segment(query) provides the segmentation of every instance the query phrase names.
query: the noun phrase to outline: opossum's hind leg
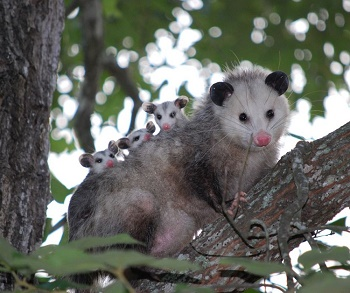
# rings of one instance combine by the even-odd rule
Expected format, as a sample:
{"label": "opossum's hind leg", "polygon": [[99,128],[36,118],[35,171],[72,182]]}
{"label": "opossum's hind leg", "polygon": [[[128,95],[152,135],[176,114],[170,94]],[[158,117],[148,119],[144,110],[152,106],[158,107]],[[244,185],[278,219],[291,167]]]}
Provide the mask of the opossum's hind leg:
{"label": "opossum's hind leg", "polygon": [[140,251],[145,253],[149,253],[152,246],[155,233],[159,219],[159,214],[157,202],[154,197],[153,194],[147,191],[138,189],[134,189],[124,190],[125,194],[127,194],[129,200],[128,205],[124,207],[124,211],[122,212],[121,217],[122,217],[120,222],[122,226],[123,233],[127,233],[134,238],[144,243],[146,245],[129,246],[125,248],[134,248]]}
{"label": "opossum's hind leg", "polygon": [[174,210],[168,210],[167,214],[161,219],[162,225],[158,226],[158,228],[155,234],[151,252],[151,254],[158,257],[171,256],[176,254],[193,239],[194,234],[197,229],[194,219],[183,211],[178,211]]}

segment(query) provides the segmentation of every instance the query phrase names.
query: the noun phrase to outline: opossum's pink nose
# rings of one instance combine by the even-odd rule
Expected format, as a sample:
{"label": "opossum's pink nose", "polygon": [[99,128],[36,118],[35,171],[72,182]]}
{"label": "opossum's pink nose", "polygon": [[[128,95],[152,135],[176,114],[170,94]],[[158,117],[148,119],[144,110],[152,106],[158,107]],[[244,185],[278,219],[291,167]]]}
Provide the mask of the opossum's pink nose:
{"label": "opossum's pink nose", "polygon": [[111,160],[109,160],[106,162],[106,166],[109,168],[113,167],[114,166],[114,162]]}
{"label": "opossum's pink nose", "polygon": [[262,130],[261,130],[254,136],[253,140],[255,145],[259,147],[263,147],[268,145],[271,141],[271,135],[268,133]]}
{"label": "opossum's pink nose", "polygon": [[171,127],[170,124],[166,123],[164,123],[162,127],[162,129],[166,131],[170,130]]}
{"label": "opossum's pink nose", "polygon": [[149,141],[151,137],[151,134],[147,133],[146,133],[144,137],[143,141]]}

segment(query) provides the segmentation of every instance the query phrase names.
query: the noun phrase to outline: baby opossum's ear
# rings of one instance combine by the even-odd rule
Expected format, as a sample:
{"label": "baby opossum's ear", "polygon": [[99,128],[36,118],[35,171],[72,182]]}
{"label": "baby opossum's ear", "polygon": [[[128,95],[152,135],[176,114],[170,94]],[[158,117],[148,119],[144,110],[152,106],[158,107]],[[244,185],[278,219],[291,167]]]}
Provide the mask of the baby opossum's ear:
{"label": "baby opossum's ear", "polygon": [[117,154],[119,151],[119,149],[116,141],[112,140],[111,140],[108,145],[108,149],[114,154]]}
{"label": "baby opossum's ear", "polygon": [[219,106],[222,106],[225,99],[232,95],[232,94],[234,91],[232,85],[226,82],[217,82],[210,87],[210,97],[215,104]]}
{"label": "baby opossum's ear", "polygon": [[118,139],[116,143],[117,143],[118,147],[121,149],[126,149],[130,148],[131,144],[129,139],[127,138],[121,138],[119,139]]}
{"label": "baby opossum's ear", "polygon": [[144,102],[142,105],[142,109],[146,112],[150,114],[153,114],[157,108],[158,107],[154,104],[150,102]]}
{"label": "baby opossum's ear", "polygon": [[94,160],[93,156],[90,154],[85,154],[87,153],[83,154],[79,157],[79,161],[82,166],[88,168],[89,168],[93,166]]}
{"label": "baby opossum's ear", "polygon": [[265,84],[275,89],[278,93],[280,95],[284,94],[288,88],[289,82],[288,76],[283,72],[281,71],[275,71],[268,75],[265,80]]}
{"label": "baby opossum's ear", "polygon": [[156,128],[153,122],[151,121],[149,121],[146,125],[146,129],[148,133],[153,133],[155,132]]}
{"label": "baby opossum's ear", "polygon": [[185,96],[179,96],[179,98],[177,98],[174,102],[175,106],[181,109],[185,107],[189,101],[189,98]]}

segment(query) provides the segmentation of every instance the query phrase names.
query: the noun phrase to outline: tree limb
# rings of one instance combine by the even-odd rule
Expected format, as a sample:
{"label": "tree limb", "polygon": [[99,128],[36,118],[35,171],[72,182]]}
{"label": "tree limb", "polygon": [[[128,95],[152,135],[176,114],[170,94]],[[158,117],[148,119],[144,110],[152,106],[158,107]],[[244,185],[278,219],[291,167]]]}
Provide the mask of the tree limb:
{"label": "tree limb", "polygon": [[115,77],[119,84],[122,89],[127,96],[130,96],[134,103],[134,106],[132,111],[131,120],[129,126],[128,132],[135,128],[135,123],[136,117],[138,110],[142,107],[142,102],[139,97],[139,91],[131,76],[129,68],[121,68],[116,61],[115,57],[112,55],[104,55],[102,60],[104,69],[108,71]]}
{"label": "tree limb", "polygon": [[84,56],[85,74],[84,80],[82,84],[79,96],[79,105],[74,118],[74,126],[75,134],[82,148],[87,152],[95,152],[94,141],[90,130],[91,128],[91,122],[90,117],[94,111],[95,103],[95,98],[99,85],[99,79],[101,71],[101,54],[104,46],[103,35],[102,5],[100,0],[86,0],[80,2],[81,13],[80,16],[82,32],[82,39]]}
{"label": "tree limb", "polygon": [[[316,227],[324,224],[342,210],[350,205],[350,122],[336,131],[316,141],[310,143],[306,142],[297,145],[295,149],[283,156],[273,170],[248,192],[247,196],[248,204],[235,219],[235,224],[245,236],[251,231],[251,219],[257,219],[265,223],[270,235],[269,256],[270,261],[281,262],[282,258],[280,253],[276,234],[279,230],[281,217],[292,202],[299,201],[293,173],[293,163],[295,162],[296,152],[300,153],[303,163],[303,171],[308,181],[309,187],[308,200],[305,205],[301,204],[301,220],[306,227],[311,226]],[[194,279],[202,286],[215,286],[215,291],[224,292],[229,287],[231,293],[234,288],[246,287],[247,283],[254,282],[260,278],[246,273],[240,265],[229,267],[219,264],[220,256],[253,256],[257,260],[263,260],[266,256],[266,237],[259,239],[251,239],[255,249],[249,248],[233,230],[223,217],[204,228],[201,234],[189,245],[182,252],[178,258],[190,260],[201,265],[203,269],[199,271],[186,273],[186,277]],[[168,275],[167,282],[157,283],[149,281],[143,281],[137,288],[142,288],[143,292],[168,292],[175,285],[171,284],[181,281]],[[302,236],[289,241],[290,248],[297,247],[305,238]]]}

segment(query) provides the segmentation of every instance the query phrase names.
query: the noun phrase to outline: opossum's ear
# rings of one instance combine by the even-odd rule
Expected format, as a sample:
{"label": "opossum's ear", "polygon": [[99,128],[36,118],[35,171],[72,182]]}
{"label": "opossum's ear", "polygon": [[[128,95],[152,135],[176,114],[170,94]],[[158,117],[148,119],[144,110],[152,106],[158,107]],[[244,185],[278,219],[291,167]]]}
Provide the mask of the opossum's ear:
{"label": "opossum's ear", "polygon": [[175,106],[181,109],[185,107],[189,101],[189,98],[185,96],[179,96],[174,102]]}
{"label": "opossum's ear", "polygon": [[108,149],[114,154],[117,154],[119,151],[119,149],[116,141],[112,140],[111,140],[108,145]]}
{"label": "opossum's ear", "polygon": [[146,125],[146,129],[148,133],[153,133],[155,132],[156,128],[153,122],[151,121],[149,121]]}
{"label": "opossum's ear", "polygon": [[144,102],[142,105],[142,109],[146,112],[150,114],[153,114],[157,108],[158,107],[154,104],[150,102]]}
{"label": "opossum's ear", "polygon": [[126,149],[130,148],[131,144],[129,139],[127,138],[120,138],[122,139],[118,139],[116,143],[117,143],[118,147],[121,149]]}
{"label": "opossum's ear", "polygon": [[94,163],[94,160],[93,155],[89,154],[83,154],[79,157],[79,161],[82,166],[88,168],[92,167]]}
{"label": "opossum's ear", "polygon": [[214,84],[213,84],[210,89],[210,97],[215,104],[219,106],[222,106],[225,99],[232,95],[232,94],[234,91],[232,85],[226,82],[218,82]]}
{"label": "opossum's ear", "polygon": [[281,71],[275,71],[268,75],[265,80],[265,84],[275,89],[278,93],[280,95],[284,94],[288,88],[289,82],[288,76],[283,72]]}

